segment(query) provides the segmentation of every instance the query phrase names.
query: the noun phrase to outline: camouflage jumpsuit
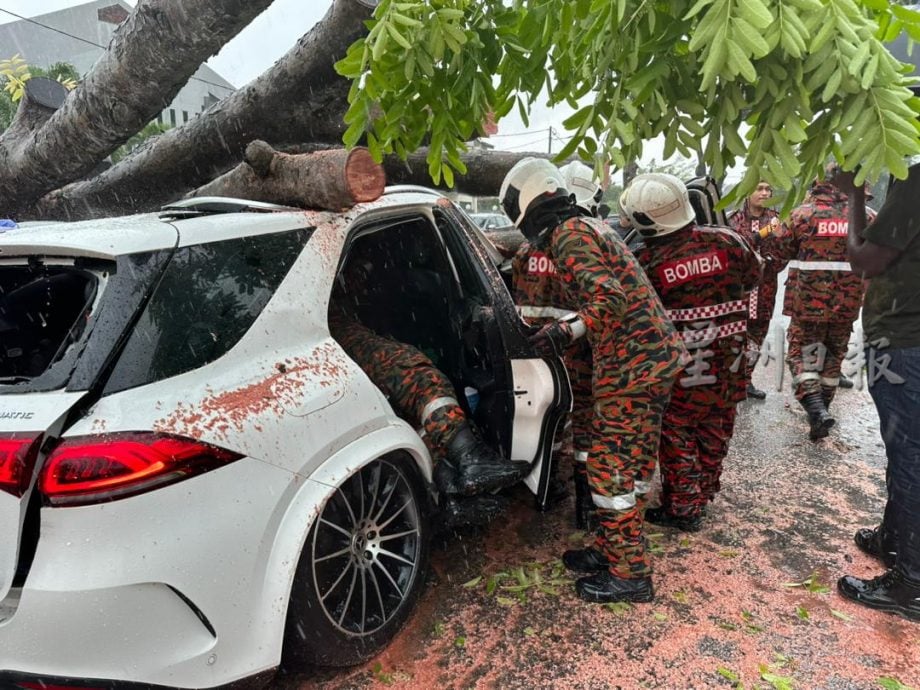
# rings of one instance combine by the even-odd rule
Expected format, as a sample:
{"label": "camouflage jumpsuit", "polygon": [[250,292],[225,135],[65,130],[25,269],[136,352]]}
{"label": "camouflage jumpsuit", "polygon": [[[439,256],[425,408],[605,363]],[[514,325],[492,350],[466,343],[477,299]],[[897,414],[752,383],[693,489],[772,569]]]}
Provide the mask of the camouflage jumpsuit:
{"label": "camouflage jumpsuit", "polygon": [[[577,310],[577,306],[568,300],[554,264],[544,252],[525,241],[512,260],[512,295],[522,317],[531,325],[542,325],[551,320],[560,318]],[[592,368],[591,348],[587,340],[581,338],[567,348],[564,357],[573,394],[572,431],[576,472],[585,475],[585,466],[591,445],[592,421],[594,407],[591,388]]]}
{"label": "camouflage jumpsuit", "polygon": [[385,395],[398,416],[411,424],[419,431],[435,463],[444,457],[448,445],[467,418],[458,403],[453,385],[431,360],[414,347],[380,335],[339,312],[330,309],[329,326],[332,335],[345,351]]}
{"label": "camouflage jumpsuit", "polygon": [[673,388],[670,402],[664,414],[659,458],[662,477],[662,507],[670,515],[689,518],[697,517],[705,504],[719,491],[722,465],[733,430],[736,404],[745,398],[747,381],[746,332],[750,292],[760,281],[760,266],[758,257],[742,238],[726,228],[691,226],[646,243],[637,255],[691,354],[692,359]]}
{"label": "camouflage jumpsuit", "polygon": [[587,464],[588,479],[599,522],[595,545],[610,561],[610,572],[621,578],[648,577],[652,571],[642,535],[642,508],[656,464],[662,412],[668,402],[671,386],[688,355],[645,274],[620,238],[606,231],[602,222],[592,218],[570,218],[554,229],[548,241],[547,255],[554,262],[569,304],[577,305],[580,319],[585,324],[593,362],[592,385],[594,405],[591,448]]}
{"label": "camouflage jumpsuit", "polygon": [[[777,256],[775,233],[783,234],[785,231],[779,221],[778,214],[774,209],[764,209],[759,217],[753,217],[747,200],[743,207],[734,213],[729,219],[732,228],[756,250],[762,259],[762,278],[760,284],[751,292],[747,333],[750,361],[755,364],[763,342],[768,333],[778,291],[778,274],[785,268],[786,262]],[[749,374],[754,370],[752,365],[749,369]]]}
{"label": "camouflage jumpsuit", "polygon": [[850,270],[847,252],[847,197],[828,184],[820,183],[813,186],[804,203],[793,211],[788,231],[776,237],[779,257],[791,261],[786,285],[783,313],[791,317],[786,362],[792,374],[796,399],[801,400],[809,393],[823,393],[826,403],[832,399],[839,382],[841,364],[846,352],[852,325],[859,312],[865,287],[863,279]]}

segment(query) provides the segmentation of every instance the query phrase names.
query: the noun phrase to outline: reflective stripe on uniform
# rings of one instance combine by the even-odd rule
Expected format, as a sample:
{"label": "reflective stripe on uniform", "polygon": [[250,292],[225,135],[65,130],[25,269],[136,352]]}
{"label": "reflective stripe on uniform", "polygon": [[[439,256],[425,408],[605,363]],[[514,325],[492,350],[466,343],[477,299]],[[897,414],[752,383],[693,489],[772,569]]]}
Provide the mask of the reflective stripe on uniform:
{"label": "reflective stripe on uniform", "polygon": [[576,451],[574,455],[575,461],[581,463],[586,463],[589,455],[588,451]]}
{"label": "reflective stripe on uniform", "polygon": [[647,493],[651,490],[652,486],[650,482],[640,481],[634,481],[635,493],[638,495],[643,495]]}
{"label": "reflective stripe on uniform", "polygon": [[587,334],[587,327],[580,317],[572,321],[568,321],[572,331],[572,341],[577,340]]}
{"label": "reflective stripe on uniform", "polygon": [[437,398],[428,403],[423,409],[421,417],[423,423],[427,421],[434,412],[444,407],[459,406],[459,404],[456,398],[446,396]]}
{"label": "reflective stripe on uniform", "polygon": [[789,268],[807,271],[827,270],[828,271],[852,271],[851,266],[849,262],[831,261],[796,261],[789,262]]}
{"label": "reflective stripe on uniform", "polygon": [[540,306],[518,305],[517,310],[521,317],[526,318],[547,318],[562,319],[578,313],[573,311],[550,306]]}
{"label": "reflective stripe on uniform", "polygon": [[794,376],[792,381],[793,385],[797,385],[803,382],[808,381],[819,381],[821,378],[819,373],[815,372],[803,372],[795,376]]}
{"label": "reflective stripe on uniform", "polygon": [[602,509],[618,511],[626,511],[636,507],[636,501],[635,492],[629,492],[631,493],[610,497],[593,493],[591,494],[592,500],[595,506]]}
{"label": "reflective stripe on uniform", "polygon": [[703,342],[710,342],[719,339],[746,332],[747,330],[747,320],[742,320],[706,329],[694,330],[684,330],[679,333],[686,344],[695,344]]}
{"label": "reflective stripe on uniform", "polygon": [[821,377],[820,380],[822,386],[835,387],[839,385],[840,377]]}
{"label": "reflective stripe on uniform", "polygon": [[746,304],[742,299],[728,302],[691,308],[667,310],[667,316],[673,321],[694,321],[722,316],[733,313],[744,312],[746,308]]}

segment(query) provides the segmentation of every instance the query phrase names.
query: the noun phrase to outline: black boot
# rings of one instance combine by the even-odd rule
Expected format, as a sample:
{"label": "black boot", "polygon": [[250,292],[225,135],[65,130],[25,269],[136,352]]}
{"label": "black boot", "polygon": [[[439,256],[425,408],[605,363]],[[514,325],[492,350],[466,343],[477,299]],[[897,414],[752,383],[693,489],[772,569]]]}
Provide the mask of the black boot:
{"label": "black boot", "polygon": [[575,586],[577,594],[582,599],[594,603],[635,602],[651,602],[654,598],[654,589],[650,577],[628,579],[620,578],[606,570],[596,574],[578,579]]}
{"label": "black boot", "polygon": [[897,569],[892,569],[881,576],[868,580],[847,576],[840,578],[837,583],[839,593],[846,598],[870,608],[898,614],[908,619],[920,621],[920,583],[909,582]]}
{"label": "black boot", "polygon": [[808,415],[810,427],[809,439],[813,441],[829,436],[829,429],[834,426],[835,420],[828,412],[819,392],[812,392],[805,395],[800,402]]}
{"label": "black boot", "polygon": [[762,400],[766,398],[767,396],[766,392],[762,390],[755,387],[752,383],[747,383],[746,393],[748,398]]}
{"label": "black boot", "polygon": [[609,569],[610,563],[604,554],[596,549],[588,547],[583,549],[565,551],[562,557],[562,560],[566,568],[571,571],[585,573],[592,573],[605,571]]}
{"label": "black boot", "polygon": [[864,528],[857,530],[854,536],[854,541],[858,548],[865,553],[878,559],[888,568],[892,568],[896,561],[896,551],[889,547],[887,548],[883,544],[881,527],[877,527],[872,529]]}
{"label": "black boot", "polygon": [[446,465],[453,470],[455,481],[447,483],[457,490],[452,493],[470,495],[494,491],[511,485],[523,479],[531,470],[529,463],[523,462],[513,462],[506,460],[474,434],[467,423],[456,434],[448,445],[446,458],[438,465]]}
{"label": "black boot", "polygon": [[841,374],[839,378],[838,385],[839,388],[848,389],[852,389],[854,386],[854,382],[847,377]]}
{"label": "black boot", "polygon": [[577,529],[586,530],[590,530],[594,529],[595,517],[595,510],[586,474],[576,469],[573,476],[575,488],[575,525]]}
{"label": "black boot", "polygon": [[683,517],[673,515],[669,513],[662,507],[647,509],[644,516],[645,521],[656,525],[672,527],[685,532],[699,532],[702,522],[700,515]]}

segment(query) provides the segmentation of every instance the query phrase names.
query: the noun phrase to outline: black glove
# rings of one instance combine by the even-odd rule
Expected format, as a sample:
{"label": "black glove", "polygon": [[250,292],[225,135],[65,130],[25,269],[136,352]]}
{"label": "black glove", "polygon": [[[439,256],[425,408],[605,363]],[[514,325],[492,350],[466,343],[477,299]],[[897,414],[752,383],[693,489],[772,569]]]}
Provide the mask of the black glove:
{"label": "black glove", "polygon": [[529,341],[537,350],[542,355],[561,355],[565,348],[573,341],[574,337],[572,328],[567,322],[556,320],[545,325],[534,334],[529,337]]}

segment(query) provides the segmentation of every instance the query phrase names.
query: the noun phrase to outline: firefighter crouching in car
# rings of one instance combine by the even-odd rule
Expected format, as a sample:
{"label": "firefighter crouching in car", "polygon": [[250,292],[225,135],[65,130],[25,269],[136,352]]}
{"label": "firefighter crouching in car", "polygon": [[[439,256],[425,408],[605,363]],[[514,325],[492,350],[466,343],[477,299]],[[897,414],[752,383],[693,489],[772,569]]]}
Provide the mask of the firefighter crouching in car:
{"label": "firefighter crouching in car", "polygon": [[[592,394],[592,368],[591,347],[586,338],[580,338],[570,344],[563,353],[573,396],[573,408],[571,416],[571,429],[574,454],[575,524],[578,529],[593,528],[594,508],[588,484],[586,466],[592,442],[591,434],[594,405]],[[512,295],[522,317],[531,325],[541,326],[553,320],[566,317],[577,310],[577,303],[568,299],[553,262],[543,250],[525,241],[512,259]],[[563,174],[568,190],[574,194],[576,203],[585,214],[595,216],[601,189],[593,180],[593,171],[584,164],[573,162],[560,170]]]}
{"label": "firefighter crouching in car", "polygon": [[656,464],[660,417],[687,352],[671,325],[651,284],[626,246],[597,219],[585,217],[574,204],[561,173],[547,160],[529,158],[519,161],[505,177],[499,196],[504,210],[535,248],[543,250],[554,264],[569,301],[578,307],[576,314],[544,325],[531,339],[545,352],[560,352],[578,338],[586,336],[591,349],[593,364],[592,385],[594,408],[591,447],[587,463],[587,475],[599,525],[593,547],[565,552],[562,559],[569,570],[592,574],[576,580],[578,596],[591,602],[650,601],[654,598],[649,557],[642,532],[642,506]]}
{"label": "firefighter crouching in car", "polygon": [[645,521],[689,531],[699,530],[702,509],[718,493],[723,460],[733,431],[736,404],[746,397],[746,323],[750,290],[761,280],[758,257],[742,238],[727,228],[695,226],[695,214],[683,181],[672,175],[654,173],[635,177],[621,197],[621,205],[646,242],[636,254],[693,358],[676,382],[663,417],[659,458],[662,481],[661,507],[646,510]]}
{"label": "firefighter crouching in car", "polygon": [[746,389],[748,398],[765,399],[766,393],[753,385],[751,377],[763,343],[768,333],[778,290],[778,275],[785,267],[785,262],[775,256],[776,235],[783,232],[777,211],[764,205],[770,202],[773,194],[772,186],[767,181],[760,181],[753,193],[746,199],[742,207],[729,217],[730,226],[757,251],[762,260],[762,279],[750,294],[747,336],[749,363]]}
{"label": "firefighter crouching in car", "polygon": [[835,163],[826,167],[825,180],[813,184],[803,204],[793,211],[786,233],[777,236],[779,256],[790,262],[782,313],[791,317],[786,362],[793,377],[795,396],[807,413],[810,427],[809,438],[813,441],[826,437],[835,422],[828,409],[833,400],[839,383],[841,364],[846,354],[853,322],[859,314],[865,287],[862,277],[851,271],[847,253],[848,198],[834,186],[839,170]]}
{"label": "firefighter crouching in car", "polygon": [[[509,462],[479,438],[458,401],[452,382],[421,352],[412,346],[381,335],[364,326],[346,312],[344,305],[348,299],[334,293],[329,312],[329,326],[331,335],[387,398],[397,415],[418,430],[433,460],[435,482],[440,492],[448,496],[466,496],[498,490],[518,482],[530,472],[530,465],[525,462]],[[342,278],[348,283],[347,263]]]}

